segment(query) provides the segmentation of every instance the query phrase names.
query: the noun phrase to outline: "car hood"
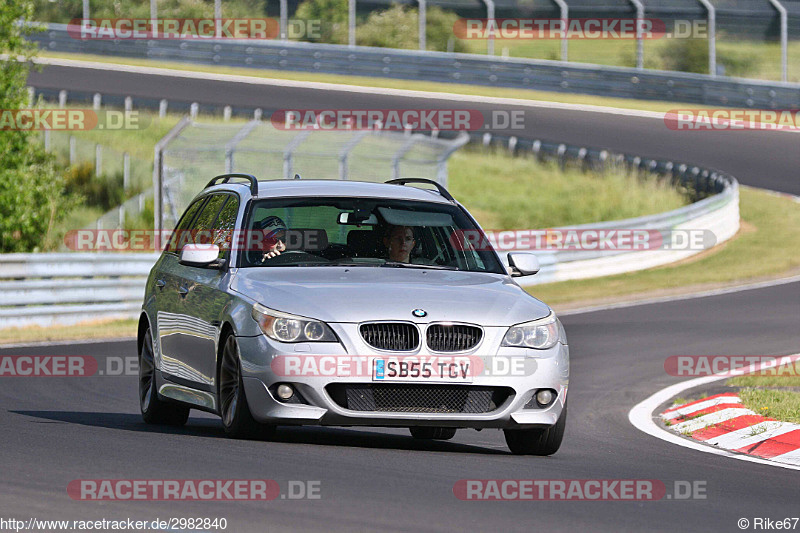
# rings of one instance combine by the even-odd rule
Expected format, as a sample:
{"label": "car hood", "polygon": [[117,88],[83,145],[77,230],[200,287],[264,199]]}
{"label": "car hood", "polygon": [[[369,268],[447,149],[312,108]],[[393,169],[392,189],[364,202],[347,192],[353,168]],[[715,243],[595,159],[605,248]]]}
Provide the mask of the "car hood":
{"label": "car hood", "polygon": [[[272,309],[329,322],[352,323],[376,320],[399,320],[423,323],[438,321],[468,322],[488,326],[507,326],[544,317],[551,311],[548,306],[531,296],[506,276],[471,272],[373,267],[272,267],[268,268],[242,268],[237,271],[231,282],[232,289]],[[420,308],[428,313],[425,318],[415,318],[411,312]]]}

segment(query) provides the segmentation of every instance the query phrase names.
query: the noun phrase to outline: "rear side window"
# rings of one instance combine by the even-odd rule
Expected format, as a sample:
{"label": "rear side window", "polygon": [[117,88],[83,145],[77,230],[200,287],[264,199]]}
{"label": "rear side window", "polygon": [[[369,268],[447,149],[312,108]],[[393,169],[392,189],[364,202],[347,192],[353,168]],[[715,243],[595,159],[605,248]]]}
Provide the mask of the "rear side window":
{"label": "rear side window", "polygon": [[[203,205],[207,198],[202,198],[191,204],[182,217],[171,236],[167,248],[167,252],[179,253],[180,249],[182,245],[180,237],[186,233],[199,210]],[[185,243],[185,238],[182,242]]]}

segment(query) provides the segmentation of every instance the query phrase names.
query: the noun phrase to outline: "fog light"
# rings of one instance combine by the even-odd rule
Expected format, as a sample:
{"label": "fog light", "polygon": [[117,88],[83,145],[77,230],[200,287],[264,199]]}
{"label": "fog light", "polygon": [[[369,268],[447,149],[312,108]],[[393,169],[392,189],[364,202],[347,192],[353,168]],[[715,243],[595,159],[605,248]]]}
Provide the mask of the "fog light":
{"label": "fog light", "polygon": [[294,395],[294,391],[293,387],[287,384],[280,384],[277,389],[277,394],[280,399],[284,400],[288,400]]}
{"label": "fog light", "polygon": [[546,389],[541,389],[543,390],[538,391],[536,395],[536,401],[542,406],[549,405],[553,398],[553,395],[551,391]]}

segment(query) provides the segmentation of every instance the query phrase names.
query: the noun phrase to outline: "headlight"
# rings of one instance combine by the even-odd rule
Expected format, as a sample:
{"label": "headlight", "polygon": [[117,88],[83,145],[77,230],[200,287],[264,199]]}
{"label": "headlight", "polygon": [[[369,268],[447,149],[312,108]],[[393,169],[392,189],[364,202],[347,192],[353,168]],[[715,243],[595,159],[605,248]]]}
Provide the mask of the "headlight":
{"label": "headlight", "polygon": [[524,347],[538,349],[547,349],[553,347],[559,340],[562,329],[554,313],[551,312],[549,316],[542,319],[516,325],[511,327],[506,334],[502,342],[502,346]]}
{"label": "headlight", "polygon": [[295,342],[338,342],[337,337],[330,328],[323,322],[273,310],[256,303],[252,311],[252,315],[264,333],[269,337],[277,341],[290,343]]}

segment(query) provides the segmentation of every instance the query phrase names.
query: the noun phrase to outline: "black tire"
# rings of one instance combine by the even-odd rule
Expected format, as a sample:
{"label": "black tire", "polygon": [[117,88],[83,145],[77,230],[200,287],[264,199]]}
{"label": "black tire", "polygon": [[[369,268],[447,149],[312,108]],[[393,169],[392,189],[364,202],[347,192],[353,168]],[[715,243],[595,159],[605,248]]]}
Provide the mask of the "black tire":
{"label": "black tire", "polygon": [[547,429],[508,429],[504,430],[505,440],[511,452],[517,455],[533,455],[544,456],[551,455],[557,452],[562,442],[565,430],[567,414],[567,407],[566,404],[556,424]]}
{"label": "black tire", "polygon": [[456,428],[436,427],[426,427],[413,427],[409,428],[412,437],[416,439],[427,440],[447,440],[452,439],[455,435],[457,430]]}
{"label": "black tire", "polygon": [[178,426],[183,426],[188,420],[190,408],[167,402],[159,398],[156,388],[155,375],[155,367],[152,336],[149,327],[145,332],[139,356],[139,393],[140,409],[144,422],[150,424]]}
{"label": "black tire", "polygon": [[239,439],[258,439],[270,437],[275,432],[275,426],[267,425],[258,423],[251,414],[244,390],[240,358],[237,344],[234,335],[230,334],[224,341],[219,369],[218,386],[219,409],[225,431],[229,437]]}

